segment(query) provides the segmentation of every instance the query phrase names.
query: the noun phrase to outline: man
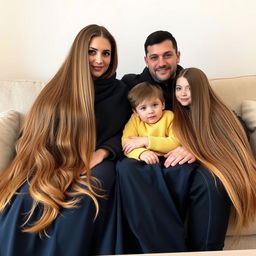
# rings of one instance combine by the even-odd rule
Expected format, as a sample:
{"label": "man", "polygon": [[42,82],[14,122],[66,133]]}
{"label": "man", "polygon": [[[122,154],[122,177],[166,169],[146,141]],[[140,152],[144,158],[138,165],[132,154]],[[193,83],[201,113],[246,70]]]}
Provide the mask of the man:
{"label": "man", "polygon": [[[173,92],[175,85],[176,81],[176,77],[179,73],[182,68],[178,63],[180,62],[180,53],[178,50],[176,39],[172,35],[172,34],[166,31],[156,31],[149,35],[146,40],[144,46],[145,51],[145,55],[144,59],[147,67],[145,67],[142,73],[137,75],[133,74],[128,74],[123,77],[122,80],[124,82],[131,88],[137,84],[146,81],[151,83],[160,85],[163,91],[166,104],[166,109],[169,110],[172,108],[172,102]],[[179,147],[166,154],[165,167],[174,166],[178,163],[181,164],[194,162],[195,160],[194,156],[183,147]]]}
{"label": "man", "polygon": [[142,73],[137,75],[133,74],[129,74],[125,75],[122,79],[129,87],[132,87],[139,83],[146,81],[151,83],[160,85],[166,94],[168,101],[166,102],[170,107],[172,90],[176,80],[176,76],[182,68],[182,67],[177,64],[180,62],[180,52],[178,51],[176,39],[169,32],[165,31],[156,31],[149,35],[146,40],[144,46],[145,51],[145,55],[144,59],[147,67],[145,67]]}
{"label": "man", "polygon": [[[148,165],[141,161],[125,158],[117,163],[117,185],[120,192],[119,202],[122,210],[119,216],[126,231],[119,236],[119,243],[117,253],[152,253],[182,251],[219,250],[223,249],[225,236],[228,224],[230,208],[230,201],[222,185],[217,178],[212,176],[209,171],[195,161],[195,157],[182,146],[165,155],[164,167],[159,164]],[[175,38],[168,31],[156,31],[149,35],[145,42],[145,60],[146,66],[141,74],[127,74],[121,79],[131,88],[141,82],[147,81],[153,84],[158,84],[163,90],[167,109],[171,109],[173,92],[176,77],[182,68],[179,64],[180,56]],[[128,240],[133,242],[127,245]]]}

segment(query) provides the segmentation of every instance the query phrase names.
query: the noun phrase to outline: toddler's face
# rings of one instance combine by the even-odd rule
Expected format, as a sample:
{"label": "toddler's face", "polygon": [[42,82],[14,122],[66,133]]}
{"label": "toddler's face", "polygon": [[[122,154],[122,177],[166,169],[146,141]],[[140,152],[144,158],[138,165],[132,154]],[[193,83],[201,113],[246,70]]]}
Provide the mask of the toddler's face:
{"label": "toddler's face", "polygon": [[147,99],[142,102],[138,105],[134,111],[134,112],[141,120],[142,121],[149,124],[153,124],[157,122],[161,119],[165,105],[159,98],[153,98],[155,97],[148,99]]}
{"label": "toddler's face", "polygon": [[192,100],[191,97],[191,93],[190,86],[186,78],[182,77],[179,77],[177,80],[176,84],[175,93],[177,99],[182,106],[186,106],[190,105]]}

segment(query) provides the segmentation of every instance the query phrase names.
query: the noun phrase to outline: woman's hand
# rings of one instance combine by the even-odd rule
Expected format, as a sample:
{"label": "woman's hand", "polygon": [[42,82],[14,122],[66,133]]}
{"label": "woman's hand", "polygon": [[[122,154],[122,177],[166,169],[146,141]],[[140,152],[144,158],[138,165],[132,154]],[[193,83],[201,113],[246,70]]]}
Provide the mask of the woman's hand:
{"label": "woman's hand", "polygon": [[180,146],[175,149],[171,151],[164,155],[164,156],[166,159],[164,163],[164,165],[167,169],[170,166],[174,166],[179,163],[180,165],[186,163],[192,163],[196,161],[196,159],[194,155],[188,151],[185,147]]}
{"label": "woman's hand", "polygon": [[139,159],[140,157],[140,160],[144,161],[148,164],[154,164],[159,163],[159,159],[158,156],[160,155],[152,151],[148,150],[145,151],[141,153]]}
{"label": "woman's hand", "polygon": [[125,154],[126,152],[126,154],[137,148],[146,147],[148,146],[148,138],[146,137],[130,136],[129,135],[127,142],[126,140],[124,144],[123,145],[123,150]]}
{"label": "woman's hand", "polygon": [[103,160],[109,156],[109,151],[105,149],[99,149],[94,152],[93,153],[92,158],[90,162],[90,169],[94,167],[98,164],[102,162]]}

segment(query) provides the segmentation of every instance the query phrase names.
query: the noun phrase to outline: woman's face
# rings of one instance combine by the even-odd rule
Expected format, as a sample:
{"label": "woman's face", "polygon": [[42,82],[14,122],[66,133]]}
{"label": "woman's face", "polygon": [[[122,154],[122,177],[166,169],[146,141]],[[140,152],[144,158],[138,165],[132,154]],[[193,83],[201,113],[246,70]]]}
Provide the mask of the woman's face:
{"label": "woman's face", "polygon": [[110,64],[111,58],[111,45],[109,41],[105,38],[100,36],[96,36],[91,39],[89,46],[88,55],[89,53],[89,61],[90,69],[93,79],[96,79],[102,76],[108,69]]}
{"label": "woman's face", "polygon": [[186,78],[182,77],[180,77],[177,79],[175,91],[175,95],[179,103],[183,106],[189,106],[191,103],[191,93],[190,86]]}

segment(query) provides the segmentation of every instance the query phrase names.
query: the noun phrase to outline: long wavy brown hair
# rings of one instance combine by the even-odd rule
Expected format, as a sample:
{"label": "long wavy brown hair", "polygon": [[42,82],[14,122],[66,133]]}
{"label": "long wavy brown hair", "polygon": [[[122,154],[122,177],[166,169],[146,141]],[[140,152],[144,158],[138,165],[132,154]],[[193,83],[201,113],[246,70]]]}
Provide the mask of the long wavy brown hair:
{"label": "long wavy brown hair", "polygon": [[181,71],[178,77],[184,77],[189,83],[191,92],[192,102],[189,107],[183,107],[174,96],[174,111],[175,115],[173,123],[173,127],[174,133],[180,141],[181,145],[185,147],[196,157],[198,161],[217,177],[218,177],[223,184],[229,196],[232,203],[231,221],[233,224],[234,230],[238,235],[242,228],[247,226],[255,219],[256,211],[256,163],[247,138],[245,133],[240,123],[234,114],[221,100],[213,91],[205,74],[200,70],[196,68],[189,68]]}
{"label": "long wavy brown hair", "polygon": [[[94,85],[90,71],[88,53],[89,43],[93,37],[101,36],[109,40],[111,47],[111,61],[108,69],[101,78],[109,78],[116,72],[117,62],[117,52],[115,40],[105,27],[92,24],[82,29],[76,37],[65,61],[59,70],[49,83],[45,86],[35,101],[25,120],[22,135],[17,144],[17,153],[15,158],[8,168],[3,171],[0,175],[0,212],[4,211],[17,191],[25,182],[29,182],[29,191],[33,200],[33,204],[23,228],[23,232],[43,232],[57,217],[60,213],[62,208],[72,208],[77,207],[82,195],[88,195],[95,203],[95,217],[98,213],[99,209],[97,198],[100,194],[95,190],[98,185],[96,178],[92,177],[89,165],[93,151],[95,150],[96,136],[94,105]],[[42,208],[42,215],[33,225],[26,226],[39,203]],[[86,174],[81,177],[81,172],[85,170]]]}

